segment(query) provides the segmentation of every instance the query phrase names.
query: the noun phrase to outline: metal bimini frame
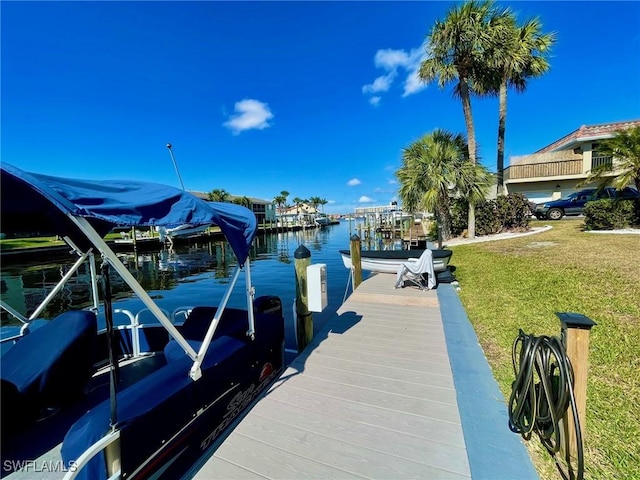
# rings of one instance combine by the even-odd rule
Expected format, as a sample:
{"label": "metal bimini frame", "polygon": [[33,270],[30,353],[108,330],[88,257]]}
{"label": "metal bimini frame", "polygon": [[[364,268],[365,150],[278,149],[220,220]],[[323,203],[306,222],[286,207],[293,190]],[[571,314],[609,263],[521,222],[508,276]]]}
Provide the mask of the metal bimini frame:
{"label": "metal bimini frame", "polygon": [[69,270],[58,282],[47,296],[42,301],[30,316],[27,318],[16,310],[0,299],[0,308],[6,311],[12,316],[22,322],[23,326],[19,335],[3,339],[3,342],[14,340],[23,336],[28,329],[30,322],[37,319],[48,305],[69,281],[85,261],[89,260],[92,304],[91,310],[96,314],[99,307],[99,302],[97,278],[95,263],[95,256],[91,247],[87,252],[83,252],[74,244],[70,238],[65,236],[63,240],[72,250],[79,257]]}
{"label": "metal bimini frame", "polygon": [[[201,377],[201,367],[217,326],[243,267],[238,264],[221,302],[208,329],[203,342],[197,353],[177,329],[166,315],[122,263],[92,226],[86,218],[67,214],[68,216],[88,238],[101,254],[118,273],[154,316],[163,326],[169,334],[184,350],[194,363],[190,371],[190,377],[195,381]],[[255,333],[255,318],[253,308],[253,300],[255,291],[251,283],[249,260],[247,259],[245,266],[247,307],[249,328],[247,334],[253,340]]]}

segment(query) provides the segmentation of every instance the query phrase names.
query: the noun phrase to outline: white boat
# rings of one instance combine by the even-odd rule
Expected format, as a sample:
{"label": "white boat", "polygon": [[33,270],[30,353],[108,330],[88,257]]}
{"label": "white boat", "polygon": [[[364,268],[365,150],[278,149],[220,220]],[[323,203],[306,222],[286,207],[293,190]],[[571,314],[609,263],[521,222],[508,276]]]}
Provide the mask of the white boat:
{"label": "white boat", "polygon": [[[34,229],[60,235],[78,257],[75,264],[37,308],[26,317],[2,298],[0,307],[24,324],[4,340],[0,359],[3,478],[25,478],[36,469],[48,468],[46,478],[97,480],[115,479],[180,478],[224,436],[237,419],[283,370],[284,346],[284,321],[280,299],[274,296],[255,297],[251,277],[249,251],[257,230],[255,215],[246,208],[232,204],[212,205],[173,187],[141,182],[76,180],[29,173],[2,162],[0,188],[3,232],[13,234]],[[154,301],[102,238],[116,225],[146,228],[217,224],[235,253],[237,265],[216,307],[210,298],[192,298],[193,304],[169,313],[162,306],[162,295]],[[94,304],[91,309],[66,311],[52,320],[41,317],[47,306],[80,267],[88,262],[92,277],[85,283]],[[121,310],[112,300],[111,282],[119,276],[144,306],[138,311]],[[246,308],[226,308],[233,291],[238,283],[246,301]],[[113,322],[117,314],[129,321]],[[155,323],[140,321],[153,315]],[[104,320],[105,328],[99,328],[98,319]],[[95,256],[103,263],[98,271]]]}
{"label": "white boat", "polygon": [[158,227],[158,231],[160,240],[163,244],[166,240],[172,247],[175,239],[182,239],[200,236],[208,230],[211,225],[195,225],[183,224],[178,226],[169,228],[163,227]]}
{"label": "white boat", "polygon": [[330,220],[328,216],[325,214],[317,214],[314,219],[315,223],[321,227],[323,227],[330,224]]}
{"label": "white boat", "polygon": [[[361,251],[361,266],[363,270],[384,273],[396,273],[404,262],[407,262],[409,258],[413,258],[418,259],[425,249],[410,249],[408,250],[365,250]],[[434,272],[440,272],[446,271],[453,252],[447,249],[432,249],[433,256]],[[351,255],[349,250],[339,250],[345,268],[352,269]]]}

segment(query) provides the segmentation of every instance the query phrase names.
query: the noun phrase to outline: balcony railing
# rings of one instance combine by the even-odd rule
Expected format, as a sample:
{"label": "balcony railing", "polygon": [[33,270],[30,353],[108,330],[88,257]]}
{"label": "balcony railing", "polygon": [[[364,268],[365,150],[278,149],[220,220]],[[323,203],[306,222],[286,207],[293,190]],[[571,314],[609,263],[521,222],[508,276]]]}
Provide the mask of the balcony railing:
{"label": "balcony railing", "polygon": [[574,160],[568,160],[530,164],[522,164],[512,165],[505,169],[505,180],[523,179],[543,177],[559,177],[571,175],[578,175],[583,173],[583,164],[582,159],[576,159]]}
{"label": "balcony railing", "polygon": [[613,164],[613,157],[611,156],[593,156],[592,158],[591,165],[591,169],[593,169],[602,165],[607,165],[612,166]]}

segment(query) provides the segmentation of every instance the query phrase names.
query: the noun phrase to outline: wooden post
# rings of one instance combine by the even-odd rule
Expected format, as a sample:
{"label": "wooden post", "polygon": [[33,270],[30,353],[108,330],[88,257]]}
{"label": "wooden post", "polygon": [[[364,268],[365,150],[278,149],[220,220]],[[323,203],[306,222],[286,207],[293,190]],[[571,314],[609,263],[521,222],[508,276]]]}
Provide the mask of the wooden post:
{"label": "wooden post", "polygon": [[310,264],[311,260],[311,253],[304,245],[300,245],[294,253],[295,262],[296,286],[296,327],[298,351],[300,354],[313,338],[313,322],[312,315],[308,308],[307,277],[307,268]]}
{"label": "wooden post", "polygon": [[[583,445],[586,437],[586,417],[587,381],[589,343],[590,329],[597,323],[582,314],[567,312],[555,312],[561,322],[565,350],[572,366],[574,377],[574,383],[573,387]],[[578,454],[578,442],[572,410],[570,406],[563,418],[562,425],[564,436],[564,441],[561,446],[562,457],[567,463],[571,470],[575,470]]]}
{"label": "wooden post", "polygon": [[354,233],[350,238],[350,254],[352,266],[353,278],[353,292],[362,282],[361,252],[361,246],[360,237]]}

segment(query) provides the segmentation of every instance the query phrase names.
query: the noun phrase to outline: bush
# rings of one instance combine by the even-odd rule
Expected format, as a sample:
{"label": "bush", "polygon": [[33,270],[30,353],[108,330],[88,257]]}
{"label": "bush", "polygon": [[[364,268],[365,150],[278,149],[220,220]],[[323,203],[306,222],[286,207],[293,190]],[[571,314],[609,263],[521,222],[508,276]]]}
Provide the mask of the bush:
{"label": "bush", "polygon": [[522,194],[516,193],[499,196],[495,201],[498,216],[503,229],[513,230],[526,229],[528,228],[531,215],[531,211],[530,202]]}
{"label": "bush", "polygon": [[485,200],[476,204],[475,210],[476,224],[476,235],[486,235],[499,232],[502,228],[501,218],[498,214],[498,208],[495,200]]}
{"label": "bush", "polygon": [[459,198],[457,198],[452,200],[451,207],[451,233],[453,236],[457,236],[461,235],[468,225],[468,206],[467,202]]}
{"label": "bush", "polygon": [[[495,200],[484,200],[476,204],[475,212],[476,216],[476,235],[484,235],[498,233],[504,230],[524,230],[528,228],[531,214],[530,205],[524,196],[518,193],[500,196]],[[452,222],[451,229],[452,235],[459,236],[468,226],[468,204],[461,199],[454,199],[451,208],[451,218]]]}
{"label": "bush", "polygon": [[635,224],[640,223],[638,215],[640,208],[638,200],[621,200],[602,199],[599,200],[587,202],[584,209],[585,223],[586,230],[609,230],[626,228]]}

